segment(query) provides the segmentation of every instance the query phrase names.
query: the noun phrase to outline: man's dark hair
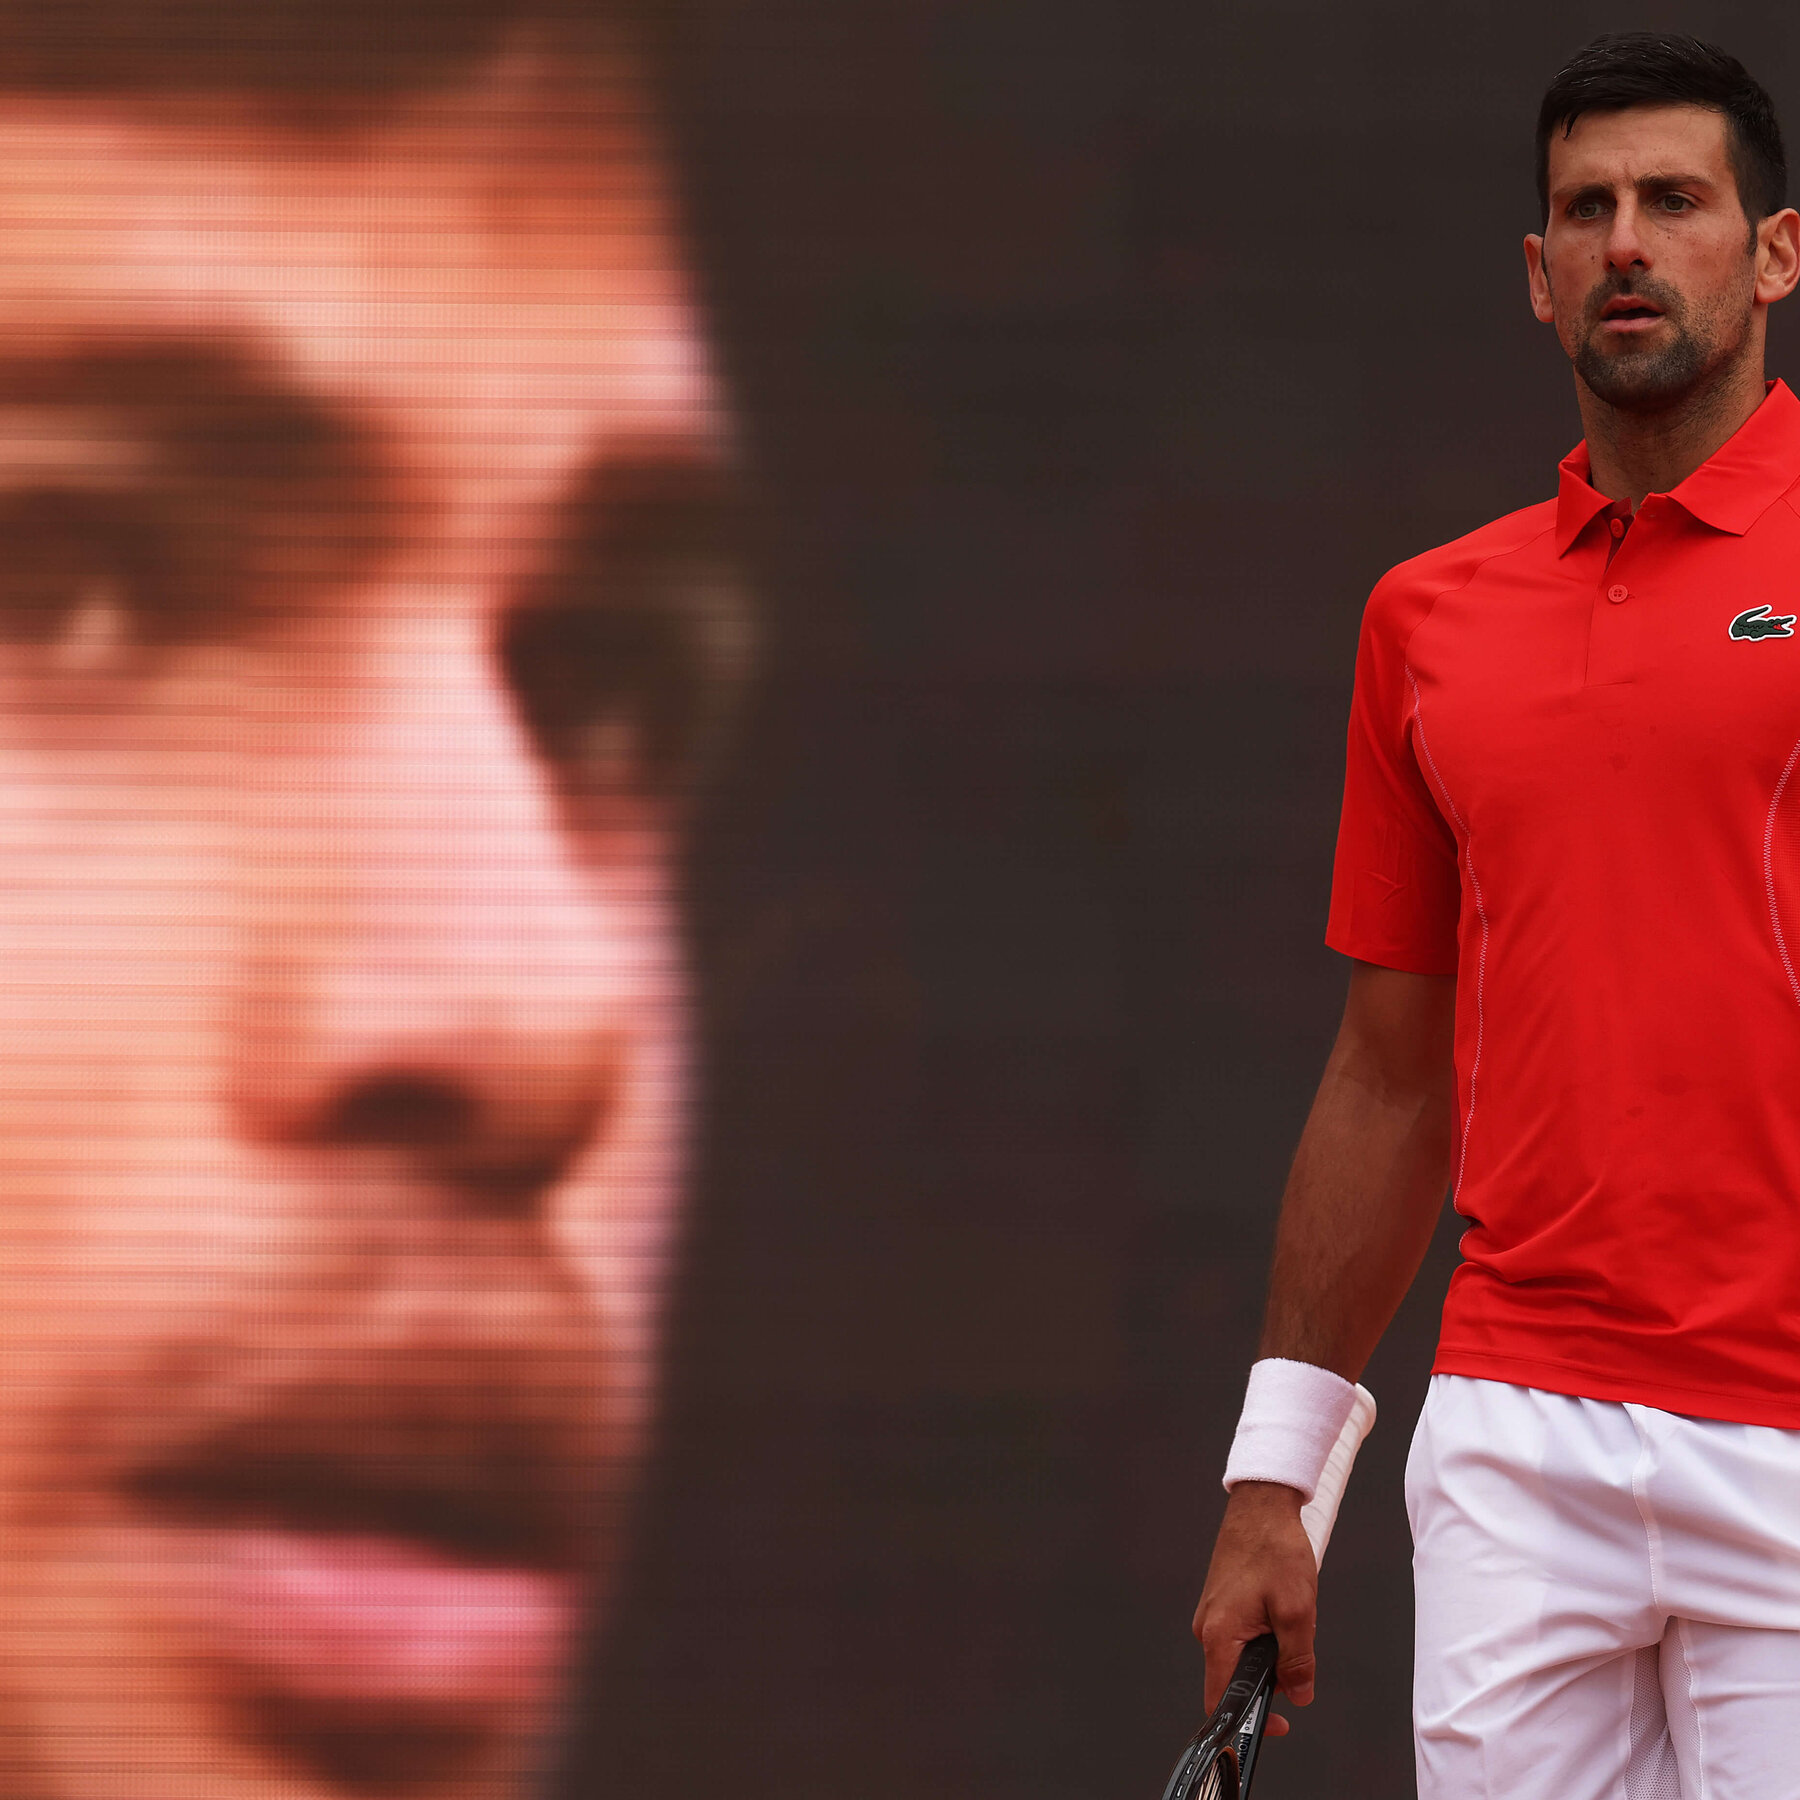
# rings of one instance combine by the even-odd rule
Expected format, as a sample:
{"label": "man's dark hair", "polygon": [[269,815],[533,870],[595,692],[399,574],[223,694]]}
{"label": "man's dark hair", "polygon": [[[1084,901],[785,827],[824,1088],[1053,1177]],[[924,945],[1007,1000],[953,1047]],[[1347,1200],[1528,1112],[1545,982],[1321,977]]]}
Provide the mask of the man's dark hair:
{"label": "man's dark hair", "polygon": [[1540,205],[1546,221],[1549,213],[1548,163],[1550,138],[1560,129],[1565,137],[1582,114],[1656,105],[1693,105],[1721,113],[1727,122],[1727,150],[1742,207],[1751,226],[1786,205],[1787,159],[1771,97],[1738,60],[1720,48],[1689,36],[1645,32],[1602,35],[1576,54],[1553,78],[1539,112],[1536,137],[1536,172]]}

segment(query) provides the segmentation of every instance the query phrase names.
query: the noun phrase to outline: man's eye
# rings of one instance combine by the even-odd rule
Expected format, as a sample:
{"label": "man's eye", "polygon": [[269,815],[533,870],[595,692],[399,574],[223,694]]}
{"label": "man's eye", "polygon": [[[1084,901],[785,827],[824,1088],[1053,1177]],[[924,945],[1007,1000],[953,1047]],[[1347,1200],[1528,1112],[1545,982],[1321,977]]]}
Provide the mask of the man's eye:
{"label": "man's eye", "polygon": [[507,681],[543,753],[572,788],[586,795],[649,790],[662,786],[683,758],[688,681],[666,620],[643,608],[534,607],[508,620],[500,650]]}
{"label": "man's eye", "polygon": [[1671,212],[1680,213],[1691,209],[1693,203],[1687,196],[1679,194],[1668,194],[1661,197],[1660,203],[1664,209]]}
{"label": "man's eye", "polygon": [[561,778],[577,796],[674,794],[691,778],[718,716],[727,708],[741,677],[746,615],[740,586],[731,578],[702,569],[673,568],[637,582],[613,580],[606,599],[558,598],[523,607],[506,621],[496,652],[522,716]]}
{"label": "man's eye", "polygon": [[77,665],[92,667],[133,646],[153,646],[181,633],[187,608],[172,601],[169,548],[159,531],[132,507],[114,497],[49,488],[0,497],[0,642],[51,649]]}
{"label": "man's eye", "polygon": [[1579,220],[1590,221],[1600,216],[1603,209],[1603,203],[1595,198],[1575,200],[1570,207],[1570,215]]}

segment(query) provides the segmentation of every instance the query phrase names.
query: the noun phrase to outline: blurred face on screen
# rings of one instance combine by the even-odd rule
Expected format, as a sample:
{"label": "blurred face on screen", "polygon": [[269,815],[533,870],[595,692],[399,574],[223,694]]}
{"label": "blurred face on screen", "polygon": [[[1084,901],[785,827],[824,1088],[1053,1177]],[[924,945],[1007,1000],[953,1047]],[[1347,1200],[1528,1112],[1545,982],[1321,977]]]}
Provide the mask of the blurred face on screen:
{"label": "blurred face on screen", "polygon": [[685,993],[671,873],[685,757],[706,692],[707,607],[720,596],[720,429],[641,89],[621,64],[553,78],[514,57],[454,93],[399,100],[354,127],[231,100],[7,94],[0,111],[0,1791],[24,1799],[512,1795],[545,1761],[580,1638],[599,1613],[651,1395],[653,1340],[683,1139]]}

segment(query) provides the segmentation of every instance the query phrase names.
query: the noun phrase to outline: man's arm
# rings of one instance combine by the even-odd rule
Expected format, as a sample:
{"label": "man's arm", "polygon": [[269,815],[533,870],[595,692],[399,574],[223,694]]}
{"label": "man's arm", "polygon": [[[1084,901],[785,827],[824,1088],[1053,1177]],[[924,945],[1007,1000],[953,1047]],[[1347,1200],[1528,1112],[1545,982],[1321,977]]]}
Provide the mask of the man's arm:
{"label": "man's arm", "polygon": [[[1303,1132],[1283,1199],[1259,1355],[1314,1363],[1356,1381],[1422,1262],[1448,1185],[1455,1107],[1452,1053],[1455,980],[1358,964],[1354,967],[1340,1030]],[[1312,1700],[1317,1568],[1300,1520],[1301,1493],[1275,1483],[1243,1482],[1232,1488],[1193,1627],[1205,1650],[1207,1709],[1218,1703],[1243,1644],[1272,1629],[1280,1642],[1279,1684],[1290,1701],[1303,1706]],[[1272,1734],[1286,1731],[1285,1721],[1271,1719]]]}

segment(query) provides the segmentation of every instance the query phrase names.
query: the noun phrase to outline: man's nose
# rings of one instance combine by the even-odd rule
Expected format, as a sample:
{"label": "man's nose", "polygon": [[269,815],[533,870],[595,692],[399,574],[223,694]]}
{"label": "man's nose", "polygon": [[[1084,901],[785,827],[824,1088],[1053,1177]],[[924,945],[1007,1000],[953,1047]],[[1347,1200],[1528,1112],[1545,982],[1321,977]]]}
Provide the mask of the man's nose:
{"label": "man's nose", "polygon": [[328,691],[289,696],[262,725],[257,788],[245,810],[245,886],[253,928],[238,1033],[239,1103],[252,1133],[265,1142],[384,1155],[490,1209],[527,1206],[606,1126],[633,1051],[633,1018],[653,1013],[668,970],[659,859],[642,843],[603,862],[584,855],[556,787],[500,679],[481,620],[447,607],[393,620]]}
{"label": "man's nose", "polygon": [[1627,195],[1621,199],[1614,212],[1606,243],[1606,260],[1609,271],[1624,272],[1634,268],[1649,268],[1650,254],[1642,229],[1642,218],[1634,196]]}

